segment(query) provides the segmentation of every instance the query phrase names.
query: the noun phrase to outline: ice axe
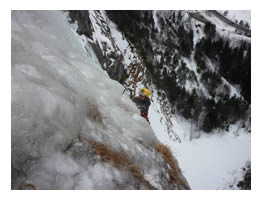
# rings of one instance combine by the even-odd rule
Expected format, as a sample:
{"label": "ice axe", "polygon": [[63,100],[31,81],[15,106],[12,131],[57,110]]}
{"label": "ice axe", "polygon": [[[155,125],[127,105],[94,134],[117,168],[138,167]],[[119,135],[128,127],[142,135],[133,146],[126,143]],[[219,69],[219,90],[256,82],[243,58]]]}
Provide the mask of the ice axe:
{"label": "ice axe", "polygon": [[133,96],[133,89],[126,87],[124,87],[124,91],[123,89],[122,95],[127,91],[129,91],[129,96],[132,100]]}

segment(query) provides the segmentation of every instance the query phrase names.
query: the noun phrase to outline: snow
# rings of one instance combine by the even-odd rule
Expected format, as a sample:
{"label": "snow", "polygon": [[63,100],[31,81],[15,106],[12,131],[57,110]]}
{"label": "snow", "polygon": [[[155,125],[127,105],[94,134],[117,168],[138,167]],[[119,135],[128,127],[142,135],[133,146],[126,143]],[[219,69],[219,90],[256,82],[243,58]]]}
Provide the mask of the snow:
{"label": "snow", "polygon": [[225,29],[225,30],[233,33],[235,30],[235,28],[229,25],[221,20],[215,16],[207,12],[202,12],[201,14],[209,21],[214,24],[216,25],[216,29],[219,29],[221,33],[222,28],[223,29]]}
{"label": "snow", "polygon": [[157,15],[157,11],[155,10],[152,11],[155,28],[158,30],[159,33],[161,29],[160,28],[158,21]]}
{"label": "snow", "polygon": [[110,54],[110,52],[114,49],[113,46],[112,41],[107,37],[106,36],[106,30],[101,26],[106,22],[102,22],[100,17],[100,13],[97,11],[89,11],[90,13],[90,19],[92,23],[94,30],[94,34],[93,32],[94,38],[94,42],[97,42],[99,45],[101,49],[105,49],[103,43],[106,43],[106,53]]}
{"label": "snow", "polygon": [[152,128],[155,134],[158,133],[162,133],[167,134],[167,128],[163,123],[161,119],[162,117],[163,119],[163,114],[161,112],[160,106],[157,99],[158,98],[157,94],[154,93],[151,98],[151,105],[149,109],[149,116],[148,116],[151,123]]}
{"label": "snow", "polygon": [[[182,141],[181,143],[171,141],[162,124],[159,123],[158,114],[154,111],[150,110],[150,117],[152,126],[155,133],[159,140],[164,144],[170,147],[174,155],[178,160],[183,173],[187,179],[192,189],[201,190],[232,189],[228,187],[236,175],[238,180],[243,177],[238,174],[239,168],[244,167],[247,161],[251,161],[251,136],[243,129],[238,129],[238,125],[231,126],[229,132],[220,133],[216,131],[210,135],[203,133],[192,133],[195,131],[191,126],[190,122],[177,116],[173,117],[172,121],[174,125],[174,130],[180,137]],[[201,135],[201,138],[190,140],[190,134]]]}
{"label": "snow", "polygon": [[200,14],[206,18],[211,23],[216,25],[216,30],[218,31],[219,35],[225,38],[229,38],[230,46],[237,47],[240,42],[240,41],[244,41],[251,42],[251,38],[248,37],[243,35],[238,35],[240,34],[235,33],[235,29],[234,27],[229,25],[221,20],[215,16],[211,14],[208,12],[201,12]]}
{"label": "snow", "polygon": [[[246,21],[249,25],[251,29],[251,10],[227,10],[227,13],[226,17],[231,20],[235,22],[237,19],[238,23],[242,20],[245,24]],[[224,15],[224,13],[226,10],[219,10],[217,11]]]}
{"label": "snow", "polygon": [[[251,161],[251,136],[247,133],[245,129],[240,128],[240,123],[229,126],[229,132],[215,131],[209,134],[199,131],[193,126],[189,120],[186,120],[178,115],[172,116],[173,130],[178,135],[182,142],[174,141],[172,136],[168,134],[166,125],[162,119],[164,116],[160,108],[158,101],[158,97],[156,93],[153,93],[152,98],[152,104],[149,110],[149,117],[153,131],[162,144],[166,145],[171,148],[173,154],[178,160],[183,173],[190,184],[192,190],[211,190],[238,189],[237,187],[231,188],[229,186],[237,181],[242,179],[242,171],[239,169],[245,167],[246,162]],[[198,138],[191,140],[191,137]],[[152,87],[153,90],[156,89]]]}
{"label": "snow", "polygon": [[[192,189],[203,190],[230,189],[231,181],[242,179],[242,174],[239,169],[245,166],[246,161],[251,161],[251,136],[243,129],[239,129],[239,123],[230,127],[229,132],[220,132],[216,131],[208,135],[202,132],[197,132],[190,122],[177,115],[172,117],[172,121],[174,128],[174,132],[181,138],[181,143],[174,141],[168,133],[167,128],[161,119],[163,115],[157,101],[157,95],[154,93],[152,98],[153,102],[149,111],[149,118],[155,134],[160,141],[171,148],[173,154],[178,160],[183,173],[187,179]],[[191,140],[191,133],[194,137],[198,137],[200,138]]]}
{"label": "snow", "polygon": [[240,188],[236,185],[241,181],[244,180],[244,176],[246,172],[244,169],[245,169],[252,163],[248,162],[247,162],[244,167],[245,168],[231,170],[229,175],[227,176],[227,180],[229,180],[225,186],[224,185],[223,189],[233,189],[235,190]]}
{"label": "snow", "polygon": [[191,24],[193,28],[192,27],[193,33],[193,42],[194,46],[193,44],[194,48],[198,42],[199,41],[206,35],[203,33],[203,29],[198,27],[198,26],[203,27],[204,27],[204,23],[197,20],[193,18],[191,18]]}
{"label": "snow", "polygon": [[[221,137],[216,136],[210,137],[204,137],[197,141],[190,142],[186,144],[181,145],[177,144],[175,149],[177,153],[175,154],[179,160],[184,173],[193,189],[222,189],[223,185],[227,182],[228,175],[232,169],[233,170],[238,169],[239,166],[244,166],[246,160],[250,160],[250,138],[246,135],[242,135],[235,138],[233,134],[228,134]],[[190,166],[194,166],[192,171]]]}
{"label": "snow", "polygon": [[240,94],[240,93],[239,89],[229,83],[226,79],[222,77],[223,78],[221,78],[224,83],[224,84],[228,86],[230,90],[230,98],[235,96],[235,97],[239,98],[243,98]]}
{"label": "snow", "polygon": [[[112,22],[110,21],[109,25],[108,23],[108,29],[109,27],[113,40],[114,38],[115,43],[121,52],[124,57],[123,61],[124,61],[126,66],[130,65],[134,57],[133,53],[131,51],[130,45],[119,30],[118,29],[116,25]],[[105,20],[109,20],[105,13],[106,12],[102,12],[102,15]]]}
{"label": "snow", "polygon": [[[197,72],[196,67],[197,69],[197,65],[194,59],[192,58],[195,56],[190,56],[192,57],[190,59],[186,58],[183,58],[184,63],[185,62],[188,69],[194,72],[197,79],[197,85],[194,80],[192,83],[192,81],[186,80],[185,88],[187,92],[191,93],[194,90],[192,89],[196,89],[202,91],[202,92],[206,98],[212,98],[209,94],[206,88],[202,82],[200,81],[201,79],[201,75]],[[195,53],[193,52],[192,52],[192,55]]]}

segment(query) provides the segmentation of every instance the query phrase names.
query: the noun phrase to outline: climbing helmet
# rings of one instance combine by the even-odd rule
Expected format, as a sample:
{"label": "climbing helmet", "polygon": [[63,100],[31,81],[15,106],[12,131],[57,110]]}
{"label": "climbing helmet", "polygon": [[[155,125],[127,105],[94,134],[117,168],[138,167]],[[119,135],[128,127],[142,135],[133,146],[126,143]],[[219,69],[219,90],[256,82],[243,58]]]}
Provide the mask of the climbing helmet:
{"label": "climbing helmet", "polygon": [[141,89],[139,94],[144,96],[149,97],[151,93],[150,94],[150,90],[146,88],[143,88]]}

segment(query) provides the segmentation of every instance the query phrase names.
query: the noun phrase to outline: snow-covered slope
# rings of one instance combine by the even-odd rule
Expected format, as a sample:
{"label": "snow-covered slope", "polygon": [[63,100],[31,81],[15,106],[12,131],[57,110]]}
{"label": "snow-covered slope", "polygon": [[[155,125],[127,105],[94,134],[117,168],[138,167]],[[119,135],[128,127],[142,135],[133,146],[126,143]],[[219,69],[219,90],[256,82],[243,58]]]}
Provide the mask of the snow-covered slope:
{"label": "snow-covered slope", "polygon": [[[178,159],[182,170],[192,189],[206,190],[221,189],[240,189],[235,185],[242,179],[243,175],[241,168],[245,166],[246,162],[251,161],[251,136],[245,133],[244,129],[239,129],[239,131],[235,125],[229,132],[224,132],[212,135],[207,135],[203,134],[199,139],[189,140],[191,131],[193,132],[188,121],[183,121],[177,118],[172,120],[176,131],[181,137],[182,143],[175,143],[169,139],[169,137],[164,130],[155,132],[160,141],[164,144],[170,146],[173,153]],[[233,188],[231,188],[231,183],[235,184]],[[161,129],[159,125],[157,129]]]}
{"label": "snow-covered slope", "polygon": [[179,168],[175,158],[169,163],[164,156],[167,151],[160,143],[154,134],[152,129],[146,121],[139,116],[139,111],[128,97],[122,94],[123,86],[109,78],[98,62],[94,53],[88,44],[83,42],[71,29],[64,14],[57,11],[12,11],[12,147],[12,189],[33,185],[37,189],[186,189],[190,189]]}
{"label": "snow-covered slope", "polygon": [[247,23],[251,29],[251,10],[218,10],[218,12],[219,12],[229,19],[235,22],[240,23],[241,20],[244,24]]}

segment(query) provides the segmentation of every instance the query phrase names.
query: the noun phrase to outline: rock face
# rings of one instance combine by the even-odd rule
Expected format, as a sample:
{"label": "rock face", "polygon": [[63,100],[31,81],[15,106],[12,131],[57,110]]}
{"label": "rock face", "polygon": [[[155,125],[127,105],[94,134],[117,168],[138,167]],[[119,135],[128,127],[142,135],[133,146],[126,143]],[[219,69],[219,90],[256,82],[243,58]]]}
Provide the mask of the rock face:
{"label": "rock face", "polygon": [[113,38],[111,38],[110,31],[108,28],[106,23],[102,17],[99,11],[94,11],[96,15],[97,18],[92,19],[98,21],[91,21],[89,11],[69,11],[69,15],[71,19],[71,23],[77,22],[78,27],[77,32],[79,35],[83,35],[87,36],[92,47],[100,63],[104,70],[106,70],[111,79],[115,80],[121,83],[123,83],[126,78],[127,78],[126,69],[123,62],[123,58],[122,53],[116,48],[118,47],[114,45],[113,44],[114,49],[108,49],[111,48],[107,46],[106,43],[99,44],[99,43],[94,41],[93,35],[95,30],[94,31],[93,23],[97,22],[102,30],[102,34],[110,40],[111,40],[112,45],[114,42]]}
{"label": "rock face", "polygon": [[73,22],[77,21],[78,27],[77,32],[81,35],[85,35],[91,39],[92,39],[92,34],[93,30],[88,11],[70,11],[70,18],[73,20],[70,22],[74,23]]}

